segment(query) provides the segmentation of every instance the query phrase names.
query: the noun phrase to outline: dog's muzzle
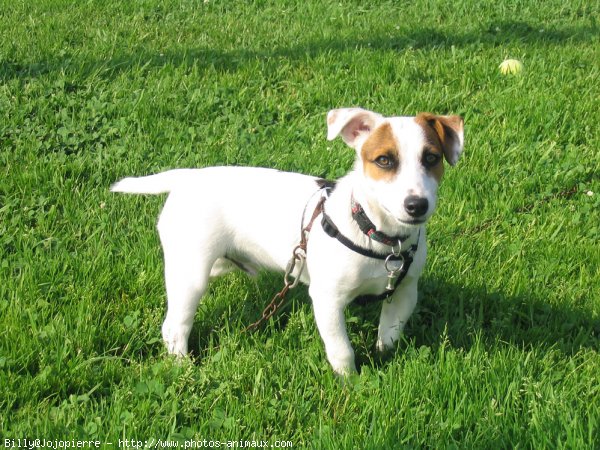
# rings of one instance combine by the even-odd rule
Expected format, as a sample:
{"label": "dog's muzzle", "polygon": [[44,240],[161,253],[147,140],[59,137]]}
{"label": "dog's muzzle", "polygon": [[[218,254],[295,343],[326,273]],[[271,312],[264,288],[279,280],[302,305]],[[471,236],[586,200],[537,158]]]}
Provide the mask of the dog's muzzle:
{"label": "dog's muzzle", "polygon": [[413,195],[406,197],[404,204],[405,211],[413,218],[419,218],[425,215],[429,208],[429,202],[427,198]]}

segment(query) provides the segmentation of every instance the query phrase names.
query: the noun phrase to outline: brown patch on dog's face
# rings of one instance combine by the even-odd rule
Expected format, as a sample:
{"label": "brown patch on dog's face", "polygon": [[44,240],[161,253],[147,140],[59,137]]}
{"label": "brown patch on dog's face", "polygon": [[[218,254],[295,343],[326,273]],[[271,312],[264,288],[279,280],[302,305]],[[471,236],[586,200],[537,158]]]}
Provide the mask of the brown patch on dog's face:
{"label": "brown patch on dog's face", "polygon": [[443,152],[439,146],[432,145],[427,143],[422,152],[421,162],[428,172],[440,183],[444,173]]}
{"label": "brown patch on dog's face", "polygon": [[428,113],[421,113],[414,119],[428,134],[428,129],[434,131],[445,158],[450,165],[455,165],[462,151],[464,135],[464,129],[462,117],[456,115],[450,116],[445,116],[435,115]]}
{"label": "brown patch on dog's face", "polygon": [[391,124],[385,123],[374,130],[364,143],[361,149],[361,153],[364,171],[367,176],[375,180],[390,181],[395,177],[399,169],[400,165],[399,151],[398,144],[393,134]]}
{"label": "brown patch on dog's face", "polygon": [[444,171],[444,166],[442,161],[444,157],[444,149],[442,140],[446,134],[441,123],[434,115],[426,113],[421,113],[415,118],[415,122],[420,125],[423,130],[425,138],[425,144],[422,151],[421,160],[422,164],[425,168],[439,183],[443,177]]}

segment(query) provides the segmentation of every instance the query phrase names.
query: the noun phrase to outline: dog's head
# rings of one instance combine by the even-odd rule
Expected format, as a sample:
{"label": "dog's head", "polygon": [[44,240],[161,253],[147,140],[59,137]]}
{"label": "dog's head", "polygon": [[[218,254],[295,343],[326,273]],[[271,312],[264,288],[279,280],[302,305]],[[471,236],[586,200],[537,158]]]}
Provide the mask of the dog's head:
{"label": "dog's head", "polygon": [[328,130],[327,139],[332,140],[340,135],[345,142],[357,152],[356,171],[361,174],[365,192],[372,207],[379,207],[387,217],[391,217],[402,226],[417,226],[426,222],[435,210],[437,198],[437,190],[444,172],[443,158],[451,165],[456,164],[462,151],[464,138],[463,119],[458,116],[444,116],[422,113],[414,117],[386,117],[370,111],[358,108],[335,109],[328,113],[327,120]]}

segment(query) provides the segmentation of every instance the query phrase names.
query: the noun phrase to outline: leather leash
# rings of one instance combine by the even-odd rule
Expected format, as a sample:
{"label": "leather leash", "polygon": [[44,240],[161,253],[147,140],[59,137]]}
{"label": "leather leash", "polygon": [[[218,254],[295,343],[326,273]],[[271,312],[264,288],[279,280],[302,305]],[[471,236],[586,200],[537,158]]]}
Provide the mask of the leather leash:
{"label": "leather leash", "polygon": [[[263,311],[261,317],[255,322],[247,326],[244,330],[244,332],[254,331],[273,316],[283,304],[289,290],[297,286],[304,268],[309,234],[316,219],[324,211],[324,203],[327,197],[322,195],[307,225],[301,228],[301,239],[299,244],[292,250],[292,257],[287,266],[284,277],[284,286],[282,290],[277,293]],[[292,273],[296,266],[296,264],[300,264],[300,269],[295,279],[290,280]],[[304,224],[304,213],[301,224]]]}

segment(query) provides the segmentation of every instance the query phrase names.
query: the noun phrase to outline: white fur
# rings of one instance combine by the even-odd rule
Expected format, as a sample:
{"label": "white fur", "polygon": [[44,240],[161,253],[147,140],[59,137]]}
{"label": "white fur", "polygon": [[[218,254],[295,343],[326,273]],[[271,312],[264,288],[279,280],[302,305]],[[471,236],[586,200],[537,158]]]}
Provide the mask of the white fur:
{"label": "white fur", "polygon": [[[180,169],[140,178],[125,178],[111,187],[114,192],[155,194],[170,192],[157,225],[164,252],[168,310],[162,329],[163,337],[170,353],[184,356],[188,351],[188,339],[199,300],[205,292],[210,277],[218,276],[241,267],[252,273],[262,268],[284,272],[294,246],[299,243],[301,218],[305,207],[309,218],[318,200],[316,177],[261,168],[214,167],[201,169]],[[378,114],[357,108],[330,111],[328,115],[328,138],[332,139],[341,134],[345,141],[357,151],[357,162],[354,170],[340,180],[325,204],[326,211],[343,234],[359,245],[383,253],[390,253],[390,247],[373,241],[361,232],[351,216],[350,199],[353,193],[378,229],[390,235],[407,234],[411,235],[403,244],[403,250],[414,244],[421,229],[419,246],[408,275],[389,301],[383,304],[378,333],[377,349],[381,351],[394,346],[417,301],[417,281],[425,264],[426,252],[424,225],[413,225],[402,222],[410,218],[404,210],[404,198],[409,195],[426,196],[430,205],[424,220],[432,214],[436,204],[437,183],[421,166],[419,156],[423,146],[423,132],[413,118],[385,118]],[[361,256],[324,233],[318,217],[308,240],[306,269],[300,279],[308,285],[318,328],[324,342],[327,356],[335,372],[344,375],[355,371],[354,354],[344,324],[344,309],[357,295],[382,293],[387,280],[387,274],[382,261]],[[402,153],[402,166],[397,177],[391,182],[374,181],[364,174],[360,157],[361,145],[372,131],[384,121],[389,121]]]}

